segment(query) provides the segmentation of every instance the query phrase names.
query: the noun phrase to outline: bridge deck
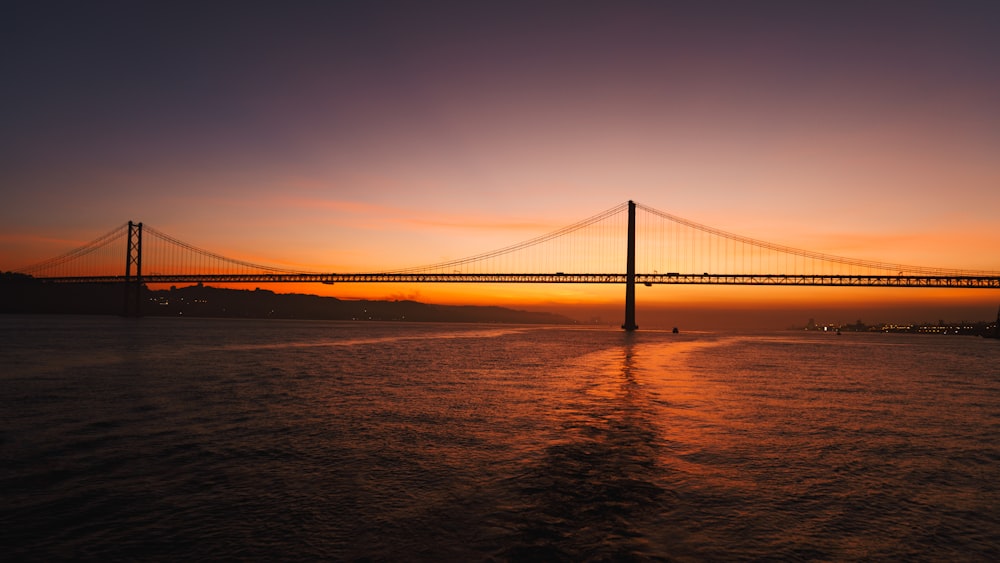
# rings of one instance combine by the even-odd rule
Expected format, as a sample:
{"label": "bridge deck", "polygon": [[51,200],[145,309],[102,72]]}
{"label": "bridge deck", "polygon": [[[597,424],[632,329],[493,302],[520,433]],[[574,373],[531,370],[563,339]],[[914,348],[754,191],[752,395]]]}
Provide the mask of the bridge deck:
{"label": "bridge deck", "polygon": [[[289,273],[291,274],[143,275],[141,281],[148,284],[185,283],[394,283],[555,283],[578,284],[626,284],[626,274],[557,273],[553,274],[487,274],[379,273],[338,274],[334,273]],[[1000,288],[1000,276],[825,275],[693,274],[668,273],[664,274],[636,274],[636,283],[647,285],[662,284],[687,285],[772,285],[827,286],[910,287]],[[63,277],[37,278],[43,281],[62,283],[115,283],[127,281],[125,276],[94,276],[90,277]]]}

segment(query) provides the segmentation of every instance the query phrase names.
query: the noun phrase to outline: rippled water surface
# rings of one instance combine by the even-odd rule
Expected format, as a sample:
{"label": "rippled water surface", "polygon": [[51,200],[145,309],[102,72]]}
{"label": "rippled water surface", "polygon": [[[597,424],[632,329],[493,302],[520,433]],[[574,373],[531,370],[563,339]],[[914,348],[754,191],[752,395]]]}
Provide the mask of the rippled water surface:
{"label": "rippled water surface", "polygon": [[7,559],[196,560],[215,559],[440,560],[881,560],[994,561],[1000,556],[1000,342],[968,337],[865,334],[770,333],[764,334],[691,333],[478,325],[1,316],[0,321],[0,535]]}

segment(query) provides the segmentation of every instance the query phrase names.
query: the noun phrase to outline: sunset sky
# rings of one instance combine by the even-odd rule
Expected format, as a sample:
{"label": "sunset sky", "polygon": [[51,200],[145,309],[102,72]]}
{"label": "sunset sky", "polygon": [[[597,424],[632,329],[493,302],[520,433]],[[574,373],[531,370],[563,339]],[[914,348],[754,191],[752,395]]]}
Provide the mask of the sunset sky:
{"label": "sunset sky", "polygon": [[[543,234],[630,200],[730,232],[825,253],[954,268],[1000,271],[1000,3],[992,1],[820,2],[384,2],[56,2],[6,1],[0,23],[0,195],[0,271],[58,255],[131,219],[226,256],[296,269],[343,272],[399,268],[474,255]],[[1000,299],[997,290],[956,291],[656,287],[637,292],[640,311],[700,307],[739,310],[760,306],[879,315],[889,307],[909,308],[917,318],[992,318]],[[340,286],[287,287],[346,298],[413,297],[427,302],[522,304],[542,309],[619,302],[622,287]]]}

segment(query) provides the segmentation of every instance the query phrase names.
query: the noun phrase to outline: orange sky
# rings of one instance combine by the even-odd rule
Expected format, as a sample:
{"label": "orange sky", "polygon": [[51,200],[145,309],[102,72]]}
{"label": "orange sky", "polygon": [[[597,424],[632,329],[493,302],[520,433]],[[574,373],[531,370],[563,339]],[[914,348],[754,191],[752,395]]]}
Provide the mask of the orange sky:
{"label": "orange sky", "polygon": [[[465,257],[539,236],[630,199],[729,232],[817,252],[918,265],[999,271],[1000,99],[998,8],[990,3],[657,3],[621,2],[566,6],[560,3],[345,3],[227,8],[224,3],[114,6],[95,1],[53,10],[28,4],[11,9],[4,57],[0,165],[0,271],[58,255],[131,218],[225,256],[295,269],[327,271],[387,270]],[[638,291],[640,307],[694,305],[730,309],[761,306],[866,308],[903,303],[921,316],[952,304],[956,316],[971,307],[991,319],[1000,297],[993,291],[653,287]],[[302,286],[276,289],[355,297],[562,307],[579,303],[616,303],[624,290],[616,286]]]}

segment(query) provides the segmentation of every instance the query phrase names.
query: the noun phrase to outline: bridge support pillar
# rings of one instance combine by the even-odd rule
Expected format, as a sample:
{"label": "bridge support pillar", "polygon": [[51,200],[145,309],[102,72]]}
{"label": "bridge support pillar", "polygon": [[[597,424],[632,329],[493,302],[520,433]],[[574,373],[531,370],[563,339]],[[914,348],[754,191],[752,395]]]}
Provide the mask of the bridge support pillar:
{"label": "bridge support pillar", "polygon": [[[124,289],[124,300],[123,315],[127,317],[136,317],[141,316],[142,275],[141,271],[142,255],[142,223],[134,223],[130,220],[128,224],[126,261]],[[131,266],[135,264],[135,277],[131,276]]]}
{"label": "bridge support pillar", "polygon": [[621,328],[627,331],[633,331],[638,329],[635,319],[635,218],[636,205],[631,199],[628,203],[628,226],[627,249],[626,284],[625,307],[625,320]]}

